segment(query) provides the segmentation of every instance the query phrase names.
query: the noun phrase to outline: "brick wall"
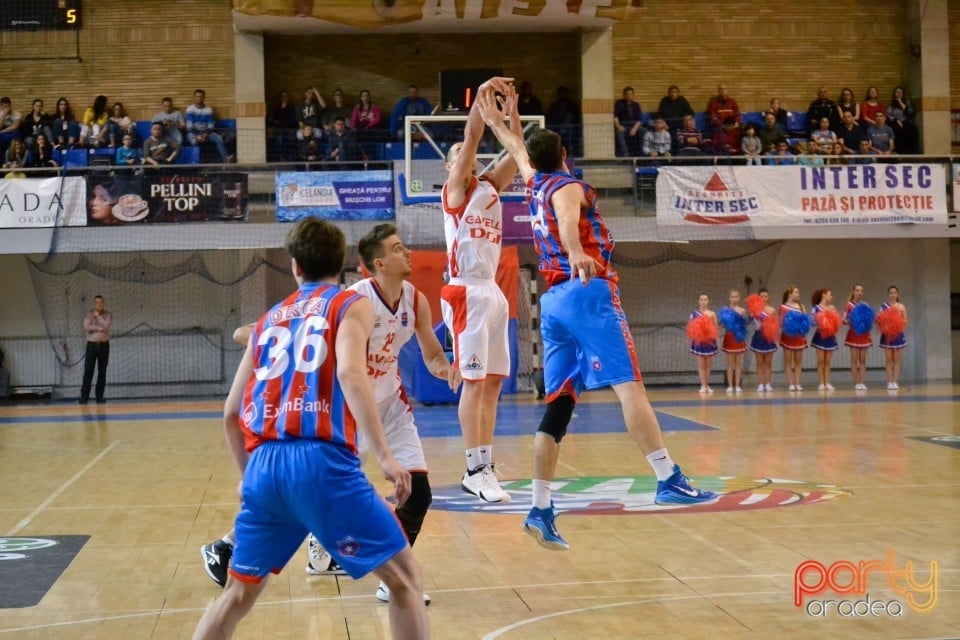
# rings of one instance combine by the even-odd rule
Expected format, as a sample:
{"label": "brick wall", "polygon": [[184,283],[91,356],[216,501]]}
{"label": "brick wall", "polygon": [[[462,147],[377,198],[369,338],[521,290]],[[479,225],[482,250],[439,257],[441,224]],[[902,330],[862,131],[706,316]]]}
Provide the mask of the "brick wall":
{"label": "brick wall", "polygon": [[19,112],[27,113],[35,96],[44,99],[46,111],[53,113],[58,96],[67,96],[78,119],[98,94],[106,95],[110,102],[122,101],[133,119],[147,119],[158,111],[161,97],[169,94],[183,111],[191,102],[194,88],[205,88],[208,101],[220,117],[232,117],[234,97],[234,56],[232,22],[229,2],[222,0],[178,0],[174,2],[145,2],[141,0],[84,0],[83,25],[79,33],[79,54],[82,60],[40,60],[36,58],[55,56],[76,56],[78,38],[73,32],[59,31],[31,32],[0,32],[0,94],[10,96]]}
{"label": "brick wall", "polygon": [[956,0],[951,0],[948,4],[949,38],[951,44],[949,56],[950,81],[951,109],[960,109],[960,1]]}

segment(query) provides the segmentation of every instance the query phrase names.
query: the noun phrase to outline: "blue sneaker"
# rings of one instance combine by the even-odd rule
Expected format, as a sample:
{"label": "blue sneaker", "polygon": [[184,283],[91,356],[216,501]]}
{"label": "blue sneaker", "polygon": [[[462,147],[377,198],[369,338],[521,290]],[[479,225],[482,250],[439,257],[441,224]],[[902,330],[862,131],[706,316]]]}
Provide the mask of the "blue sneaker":
{"label": "blue sneaker", "polygon": [[674,465],[674,472],[668,479],[658,482],[655,504],[699,504],[714,501],[719,497],[716,493],[702,490],[693,487],[688,479],[681,471],[678,465]]}
{"label": "blue sneaker", "polygon": [[523,530],[534,537],[540,545],[552,550],[569,550],[569,545],[559,533],[556,527],[552,501],[550,507],[543,509],[533,507],[523,523]]}

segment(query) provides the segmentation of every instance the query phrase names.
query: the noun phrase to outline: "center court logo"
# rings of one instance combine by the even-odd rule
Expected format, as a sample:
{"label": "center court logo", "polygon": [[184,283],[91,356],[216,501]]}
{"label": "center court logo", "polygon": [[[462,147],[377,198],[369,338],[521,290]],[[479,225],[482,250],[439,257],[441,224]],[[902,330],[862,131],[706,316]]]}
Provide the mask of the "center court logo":
{"label": "center court logo", "polygon": [[[692,513],[744,511],[811,504],[851,495],[851,491],[835,486],[795,480],[766,478],[756,479],[728,477],[700,477],[695,479],[697,487],[720,493],[719,499],[708,504],[688,505],[659,505],[655,503],[657,479],[651,476],[606,476],[596,477],[556,478],[551,484],[554,504],[556,512],[574,515],[603,515],[618,516],[672,512]],[[434,487],[432,509],[515,515],[527,513],[532,499],[532,481],[525,479],[501,482],[502,488],[512,495],[512,502],[505,504],[480,502],[476,497],[463,492],[459,484]]]}
{"label": "center court logo", "polygon": [[[856,563],[848,560],[837,561],[827,566],[817,560],[807,560],[797,566],[794,576],[794,605],[815,617],[826,617],[834,613],[843,617],[902,617],[907,609],[920,613],[929,613],[936,607],[938,599],[938,567],[936,561],[930,561],[925,580],[918,576],[912,561],[905,561],[902,567],[898,565],[895,550],[887,549],[885,560],[862,560]],[[897,598],[886,600],[873,598],[868,590],[871,584],[876,588],[881,584],[896,594]],[[856,598],[839,600],[811,598],[805,601],[806,596],[819,596],[829,591],[842,596],[850,594]]]}

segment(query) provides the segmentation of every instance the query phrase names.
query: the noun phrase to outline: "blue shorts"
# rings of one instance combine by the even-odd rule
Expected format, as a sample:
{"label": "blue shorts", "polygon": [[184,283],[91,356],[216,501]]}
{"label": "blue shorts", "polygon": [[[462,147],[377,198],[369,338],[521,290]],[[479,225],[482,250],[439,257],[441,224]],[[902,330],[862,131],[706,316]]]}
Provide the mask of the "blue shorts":
{"label": "blue shorts", "polygon": [[548,403],[564,391],[575,396],[585,389],[596,389],[641,379],[635,347],[628,321],[620,303],[619,289],[616,284],[605,279],[594,278],[584,287],[579,280],[553,285],[541,298],[541,332],[544,345],[544,369],[545,387]]}
{"label": "blue shorts", "polygon": [[316,439],[262,443],[250,456],[243,480],[242,503],[235,525],[235,543],[230,570],[232,577],[247,582],[257,582],[270,573],[278,573],[296,552],[309,532],[314,534],[323,546],[355,580],[377,568],[408,546],[407,540],[393,511],[375,490],[361,470],[359,458],[343,448]]}

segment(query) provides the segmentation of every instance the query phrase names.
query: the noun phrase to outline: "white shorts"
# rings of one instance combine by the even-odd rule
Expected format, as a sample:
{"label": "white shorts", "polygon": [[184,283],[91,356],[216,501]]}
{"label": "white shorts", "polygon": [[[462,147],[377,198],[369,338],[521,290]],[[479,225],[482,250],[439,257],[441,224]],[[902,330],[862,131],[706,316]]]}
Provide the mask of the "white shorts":
{"label": "white shorts", "polygon": [[[426,462],[411,406],[410,406],[404,389],[402,385],[397,393],[377,403],[379,416],[383,425],[388,447],[401,466],[410,471],[427,471]],[[358,429],[358,446],[361,458],[365,458],[369,450],[369,444],[362,431]]]}
{"label": "white shorts", "polygon": [[443,319],[453,338],[454,366],[459,369],[465,380],[482,380],[488,375],[510,376],[508,322],[508,303],[500,288],[491,280],[474,280],[453,278],[441,291],[441,307]]}

